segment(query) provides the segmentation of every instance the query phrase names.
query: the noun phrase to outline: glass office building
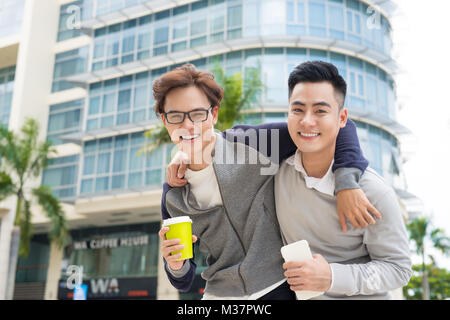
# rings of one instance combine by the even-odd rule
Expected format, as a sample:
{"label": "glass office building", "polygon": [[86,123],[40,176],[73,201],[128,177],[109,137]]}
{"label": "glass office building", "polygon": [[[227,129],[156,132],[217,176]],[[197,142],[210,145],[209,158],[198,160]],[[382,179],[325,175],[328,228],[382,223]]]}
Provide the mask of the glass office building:
{"label": "glass office building", "polygon": [[[392,43],[389,17],[395,9],[391,1],[325,0],[210,0],[173,2],[154,0],[78,0],[60,5],[56,35],[57,48],[54,61],[49,107],[46,138],[64,151],[64,156],[52,159],[42,178],[42,184],[50,185],[61,200],[72,205],[78,216],[71,221],[71,242],[64,251],[58,298],[70,299],[73,295],[65,286],[65,267],[70,264],[83,265],[85,280],[89,287],[88,298],[156,298],[159,256],[157,232],[159,228],[160,210],[158,196],[150,205],[139,207],[134,198],[160,194],[165,177],[165,168],[170,158],[172,146],[165,145],[147,154],[137,152],[147,143],[143,133],[159,122],[153,111],[152,82],[162,74],[186,62],[191,62],[201,69],[209,69],[218,61],[227,74],[240,73],[245,76],[248,71],[258,67],[264,88],[243,119],[248,124],[287,120],[287,77],[296,65],[309,60],[323,60],[336,65],[348,84],[346,104],[350,117],[356,122],[362,149],[371,166],[401,193],[406,188],[398,136],[410,132],[396,121],[396,100],[394,75],[398,68],[391,56]],[[204,284],[198,275],[204,269],[204,257],[198,252],[199,268],[193,289],[180,298],[199,298]],[[121,246],[121,238],[146,238],[144,242]],[[149,286],[148,290],[139,287],[133,279],[140,279]],[[0,100],[2,96],[2,74],[11,74],[9,69],[0,73]],[[107,203],[116,201],[121,207],[107,209]],[[101,241],[103,246],[90,245]]]}
{"label": "glass office building", "polygon": [[15,65],[10,67],[0,69],[0,124],[8,127],[10,115],[13,92],[15,73]]}

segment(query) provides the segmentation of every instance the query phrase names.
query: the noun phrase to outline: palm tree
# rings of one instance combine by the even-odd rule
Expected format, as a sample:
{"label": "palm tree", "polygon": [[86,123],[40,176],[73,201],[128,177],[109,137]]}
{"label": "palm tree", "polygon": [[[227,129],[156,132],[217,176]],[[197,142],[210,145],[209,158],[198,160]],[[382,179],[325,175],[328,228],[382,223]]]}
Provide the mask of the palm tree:
{"label": "palm tree", "polygon": [[407,228],[410,234],[410,239],[414,244],[416,249],[416,253],[421,257],[422,263],[421,271],[422,275],[422,287],[424,300],[430,300],[430,295],[429,284],[427,274],[425,259],[426,254],[425,243],[428,239],[432,242],[433,246],[446,255],[449,253],[450,247],[450,238],[447,237],[444,230],[437,228],[433,229],[431,225],[431,220],[426,217],[421,217],[413,220],[407,224]]}
{"label": "palm tree", "polygon": [[8,279],[8,288],[7,297],[11,298],[17,262],[17,254],[23,257],[28,257],[31,239],[33,232],[31,221],[32,217],[31,204],[38,203],[51,221],[50,240],[60,248],[64,247],[68,231],[65,216],[61,205],[48,186],[31,187],[30,182],[37,179],[48,164],[49,156],[56,151],[49,142],[38,142],[39,126],[35,120],[27,118],[20,131],[20,135],[8,130],[0,125],[0,154],[3,161],[0,171],[0,202],[11,197],[16,197],[16,208],[11,248],[10,267]]}
{"label": "palm tree", "polygon": [[[218,120],[215,126],[216,130],[223,131],[229,129],[237,122],[243,120],[244,111],[253,103],[257,103],[258,99],[258,95],[261,91],[263,87],[261,80],[259,68],[247,68],[244,79],[240,73],[235,73],[231,75],[226,75],[222,67],[217,63],[213,65],[212,71],[218,84],[224,89],[224,94],[219,111]],[[160,124],[155,127],[145,132],[144,135],[147,139],[148,143],[139,152],[151,152],[161,145],[172,142],[169,135],[163,124]]]}

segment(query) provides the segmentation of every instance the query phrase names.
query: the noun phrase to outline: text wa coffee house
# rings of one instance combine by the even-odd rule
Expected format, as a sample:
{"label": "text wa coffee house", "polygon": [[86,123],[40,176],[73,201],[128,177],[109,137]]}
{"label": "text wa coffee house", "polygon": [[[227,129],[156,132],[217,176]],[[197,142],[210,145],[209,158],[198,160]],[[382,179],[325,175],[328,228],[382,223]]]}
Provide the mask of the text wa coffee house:
{"label": "text wa coffee house", "polygon": [[66,246],[62,263],[62,272],[58,287],[58,299],[73,299],[75,284],[83,284],[86,289],[86,299],[156,299],[159,240],[157,234],[159,223],[151,223],[116,227],[75,230],[71,232],[72,242]]}

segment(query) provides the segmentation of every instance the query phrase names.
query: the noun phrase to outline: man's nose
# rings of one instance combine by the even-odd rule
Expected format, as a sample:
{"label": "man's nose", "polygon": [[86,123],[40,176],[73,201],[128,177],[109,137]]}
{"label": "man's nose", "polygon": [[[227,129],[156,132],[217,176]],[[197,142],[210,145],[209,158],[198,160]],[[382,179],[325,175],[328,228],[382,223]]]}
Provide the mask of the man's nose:
{"label": "man's nose", "polygon": [[189,130],[193,129],[195,125],[189,118],[187,115],[186,116],[182,124],[182,128]]}
{"label": "man's nose", "polygon": [[306,112],[302,118],[301,117],[300,123],[304,125],[313,125],[315,122],[314,116],[313,116],[312,112],[308,112],[310,111]]}

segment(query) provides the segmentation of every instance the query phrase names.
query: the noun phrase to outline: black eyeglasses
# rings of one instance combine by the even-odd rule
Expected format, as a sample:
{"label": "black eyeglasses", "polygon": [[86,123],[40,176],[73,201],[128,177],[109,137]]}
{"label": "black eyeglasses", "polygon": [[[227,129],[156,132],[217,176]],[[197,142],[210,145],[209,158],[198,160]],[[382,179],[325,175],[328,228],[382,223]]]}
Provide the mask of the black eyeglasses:
{"label": "black eyeglasses", "polygon": [[206,109],[198,109],[187,112],[175,111],[171,111],[163,113],[168,123],[173,124],[179,124],[184,122],[186,115],[188,116],[189,120],[193,122],[194,123],[198,123],[206,121],[208,117],[209,112],[213,107],[212,105],[210,108]]}

